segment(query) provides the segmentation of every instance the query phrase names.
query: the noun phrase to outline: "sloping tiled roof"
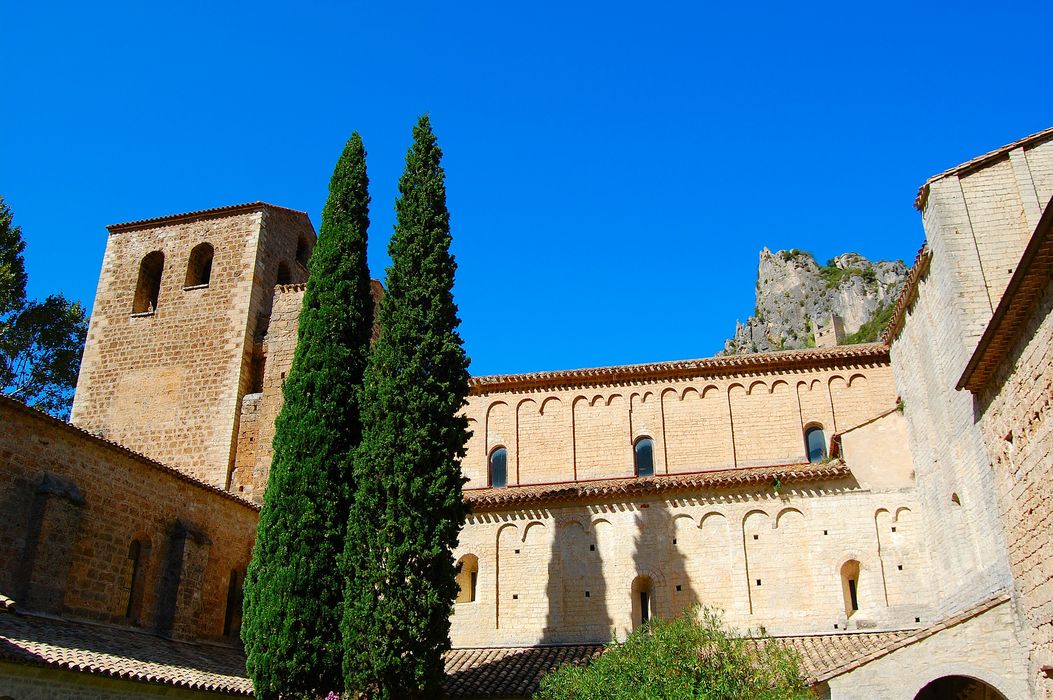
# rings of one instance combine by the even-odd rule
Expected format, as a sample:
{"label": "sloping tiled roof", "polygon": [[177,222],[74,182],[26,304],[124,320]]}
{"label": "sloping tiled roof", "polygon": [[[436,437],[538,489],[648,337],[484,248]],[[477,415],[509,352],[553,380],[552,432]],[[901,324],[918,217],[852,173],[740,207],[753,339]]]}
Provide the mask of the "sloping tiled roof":
{"label": "sloping tiled roof", "polygon": [[266,203],[261,201],[218,207],[127,222],[108,225],[107,229],[112,233],[143,228],[149,228],[164,224],[174,224],[209,218],[217,218],[251,212],[266,208],[289,212],[304,217],[310,223],[309,218],[306,212],[301,211]]}
{"label": "sloping tiled roof", "polygon": [[45,666],[100,675],[120,679],[244,696],[252,695],[251,682],[246,678],[244,655],[234,648],[174,641],[136,630],[20,614],[0,614],[0,660]]}
{"label": "sloping tiled roof", "polygon": [[994,160],[998,160],[1017,148],[1031,145],[1053,137],[1053,126],[1045,129],[979,156],[928,178],[924,184],[920,187],[915,202],[915,207],[919,210],[923,210],[927,201],[929,187],[933,182],[953,174],[963,174],[978,169]]}
{"label": "sloping tiled roof", "polygon": [[7,597],[0,593],[0,612],[13,612],[16,607],[15,601]]}
{"label": "sloping tiled roof", "polygon": [[585,663],[598,657],[604,649],[603,645],[574,645],[492,648],[460,648],[449,651],[445,656],[446,676],[444,691],[449,697],[462,698],[510,697],[530,697],[537,689],[542,676],[567,663]]}
{"label": "sloping tiled roof", "polygon": [[1014,346],[1026,324],[1032,310],[1053,277],[1053,198],[1046,205],[1043,213],[1014,273],[993,314],[956,388],[979,392],[1005,359],[1010,349]]}
{"label": "sloping tiled roof", "polygon": [[0,411],[8,409],[16,411],[61,430],[71,433],[80,439],[84,439],[132,458],[151,468],[167,473],[178,479],[236,502],[253,510],[260,511],[260,505],[237,494],[223,489],[138,453],[120,444],[101,437],[70,423],[61,420],[9,397],[0,395]]}
{"label": "sloping tiled roof", "polygon": [[932,254],[927,244],[923,244],[916,256],[915,260],[902,290],[896,301],[890,320],[883,332],[881,338],[883,343],[890,344],[897,337],[903,326],[906,315],[917,296],[918,286],[927,273],[931,262]]}
{"label": "sloping tiled roof", "polygon": [[[0,615],[0,660],[52,667],[122,679],[243,696],[252,696],[251,681],[246,677],[244,654],[236,648],[172,641],[140,630],[13,613]],[[456,648],[446,653],[444,692],[454,698],[527,697],[536,692],[541,677],[564,663],[585,663],[598,657],[605,647],[597,644],[484,648]],[[941,622],[922,629],[776,637],[800,653],[802,671],[810,684],[826,681],[964,622],[1007,602],[1008,595],[1001,594]]]}
{"label": "sloping tiled roof", "polygon": [[526,504],[550,503],[609,497],[630,496],[634,497],[660,493],[705,489],[718,490],[772,482],[777,478],[781,483],[838,479],[850,476],[850,471],[840,460],[827,463],[805,463],[757,467],[748,467],[640,478],[636,477],[514,486],[502,488],[466,489],[464,495],[476,512],[522,506]]}
{"label": "sloping tiled roof", "polygon": [[723,376],[744,372],[772,371],[791,368],[823,367],[842,364],[883,364],[889,362],[887,346],[882,343],[870,343],[817,349],[795,350],[722,356],[666,362],[506,375],[477,376],[470,379],[471,394],[482,394],[501,390],[572,386],[710,376]]}

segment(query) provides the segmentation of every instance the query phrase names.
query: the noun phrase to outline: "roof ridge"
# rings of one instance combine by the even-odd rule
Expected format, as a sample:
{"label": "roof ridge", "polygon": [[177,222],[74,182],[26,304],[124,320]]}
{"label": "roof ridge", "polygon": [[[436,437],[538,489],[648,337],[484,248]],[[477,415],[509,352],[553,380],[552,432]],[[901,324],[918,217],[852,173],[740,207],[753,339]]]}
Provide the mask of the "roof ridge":
{"label": "roof ridge", "polygon": [[146,465],[171,475],[192,485],[218,494],[256,511],[260,510],[259,504],[186,473],[179,469],[160,462],[116,442],[95,434],[79,426],[57,418],[8,396],[0,395],[0,407],[6,406],[32,418],[50,423],[56,427],[78,435],[100,445],[113,449]]}
{"label": "roof ridge", "polygon": [[618,365],[514,374],[484,375],[472,377],[470,383],[472,393],[513,387],[524,388],[577,383],[606,383],[614,380],[636,378],[640,379],[673,376],[688,376],[704,372],[728,374],[740,369],[767,368],[772,369],[791,364],[797,366],[807,361],[819,364],[845,359],[874,358],[888,361],[888,346],[881,342],[837,346],[830,348],[790,350],[738,355],[720,355],[711,357],[625,365]]}
{"label": "roof ridge", "polygon": [[258,200],[253,202],[229,205],[136,220],[112,224],[106,226],[109,232],[113,233],[165,223],[175,223],[193,220],[247,212],[265,208],[288,212],[301,215],[310,221],[309,216],[306,212]]}

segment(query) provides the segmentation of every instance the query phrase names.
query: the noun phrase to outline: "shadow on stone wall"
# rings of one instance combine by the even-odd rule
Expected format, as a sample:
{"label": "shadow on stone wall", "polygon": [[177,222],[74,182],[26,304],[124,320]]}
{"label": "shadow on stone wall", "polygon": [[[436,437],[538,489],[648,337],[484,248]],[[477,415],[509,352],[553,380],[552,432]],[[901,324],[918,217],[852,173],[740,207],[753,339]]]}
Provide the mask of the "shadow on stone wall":
{"label": "shadow on stone wall", "polygon": [[625,589],[623,594],[632,610],[631,625],[634,629],[649,618],[658,617],[667,619],[680,614],[700,601],[692,586],[685,551],[696,544],[692,539],[701,537],[697,522],[687,514],[676,518],[667,500],[639,503],[634,516],[636,527],[632,556],[633,569],[630,580],[618,583]]}
{"label": "shadow on stone wall", "polygon": [[613,621],[607,607],[607,584],[604,573],[604,557],[609,555],[616,542],[604,542],[598,535],[593,516],[588,507],[580,506],[561,509],[553,513],[555,528],[552,538],[547,577],[547,590],[548,612],[541,643],[593,642],[602,643],[610,640]]}

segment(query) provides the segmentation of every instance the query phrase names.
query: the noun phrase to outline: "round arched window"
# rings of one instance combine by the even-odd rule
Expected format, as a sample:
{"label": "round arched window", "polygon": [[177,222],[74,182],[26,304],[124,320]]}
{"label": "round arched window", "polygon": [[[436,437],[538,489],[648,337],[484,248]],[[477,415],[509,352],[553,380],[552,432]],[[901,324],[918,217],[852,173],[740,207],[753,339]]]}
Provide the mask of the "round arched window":
{"label": "round arched window", "polygon": [[638,477],[649,477],[654,475],[653,444],[653,439],[644,437],[637,440],[634,446],[634,456],[635,472]]}
{"label": "round arched window", "polygon": [[504,447],[500,447],[493,450],[490,455],[489,462],[489,479],[490,487],[495,488],[504,488],[507,484],[507,451]]}
{"label": "round arched window", "polygon": [[808,454],[808,461],[812,463],[821,462],[827,458],[827,450],[825,434],[821,426],[812,426],[807,429],[805,433],[805,437]]}

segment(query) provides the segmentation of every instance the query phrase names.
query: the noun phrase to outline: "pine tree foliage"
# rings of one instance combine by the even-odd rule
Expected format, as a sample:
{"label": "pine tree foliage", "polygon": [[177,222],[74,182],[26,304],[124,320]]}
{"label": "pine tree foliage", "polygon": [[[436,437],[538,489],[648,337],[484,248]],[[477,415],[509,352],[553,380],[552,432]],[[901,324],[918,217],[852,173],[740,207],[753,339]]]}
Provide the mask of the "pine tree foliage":
{"label": "pine tree foliage", "polygon": [[58,294],[49,296],[43,301],[28,299],[26,293],[27,276],[23,257],[25,246],[20,227],[14,224],[11,210],[0,196],[0,393],[61,418],[68,416],[77,379],[88,323],[83,306]]}
{"label": "pine tree foliage", "polygon": [[369,195],[363,144],[357,132],[352,135],[336,165],[322,216],[321,234],[308,264],[309,276],[301,314],[295,356],[284,387],[284,404],[276,422],[273,460],[252,559],[246,577],[242,634],[256,698],[320,697],[341,687],[342,651],[339,632],[344,581],[337,573],[347,519],[354,493],[352,459],[362,434],[359,401],[373,323],[373,306],[366,255]]}
{"label": "pine tree foliage", "polygon": [[468,390],[467,360],[457,328],[460,323],[452,294],[456,265],[449,250],[451,239],[440,150],[426,115],[416,125],[396,203],[397,223],[388,249],[392,263],[387,272],[387,289],[379,310],[380,338],[374,343],[367,368],[362,409],[365,431],[354,469],[359,493],[347,531],[347,557],[355,574],[345,595],[345,688],[366,697],[393,699],[437,696],[443,675],[442,653],[449,648],[449,620],[456,591],[456,566],[452,556],[467,510],[462,498],[460,461],[466,452],[467,420],[461,413]]}

